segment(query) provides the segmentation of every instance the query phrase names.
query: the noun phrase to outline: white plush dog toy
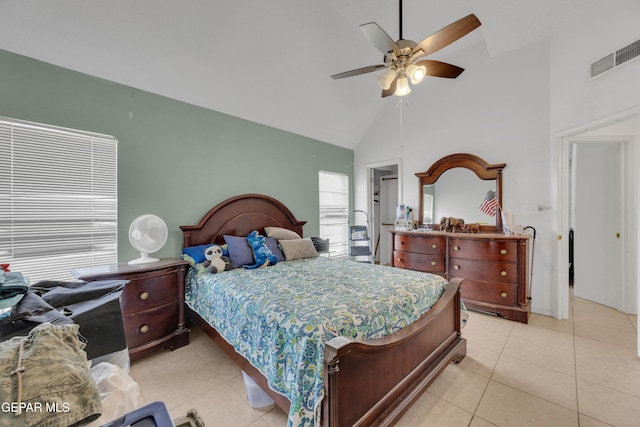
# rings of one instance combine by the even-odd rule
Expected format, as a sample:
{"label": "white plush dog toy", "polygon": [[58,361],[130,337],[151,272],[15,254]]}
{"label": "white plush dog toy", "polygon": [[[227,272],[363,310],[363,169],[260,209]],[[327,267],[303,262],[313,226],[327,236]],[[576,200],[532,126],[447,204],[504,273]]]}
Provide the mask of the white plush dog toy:
{"label": "white plush dog toy", "polygon": [[223,252],[221,247],[217,245],[209,246],[205,251],[205,256],[206,260],[203,264],[209,273],[213,274],[227,270],[228,261],[227,257],[223,256]]}

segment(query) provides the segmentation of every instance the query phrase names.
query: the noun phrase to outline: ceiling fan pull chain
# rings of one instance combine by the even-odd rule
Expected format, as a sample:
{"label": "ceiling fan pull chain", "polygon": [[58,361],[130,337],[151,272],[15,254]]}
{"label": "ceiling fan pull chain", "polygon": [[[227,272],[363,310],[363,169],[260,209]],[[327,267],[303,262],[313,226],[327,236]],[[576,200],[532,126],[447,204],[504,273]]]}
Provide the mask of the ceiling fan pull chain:
{"label": "ceiling fan pull chain", "polygon": [[408,96],[404,96],[399,98],[401,99],[398,101],[397,105],[400,109],[400,141],[402,147],[403,137],[403,103],[406,102],[408,108]]}

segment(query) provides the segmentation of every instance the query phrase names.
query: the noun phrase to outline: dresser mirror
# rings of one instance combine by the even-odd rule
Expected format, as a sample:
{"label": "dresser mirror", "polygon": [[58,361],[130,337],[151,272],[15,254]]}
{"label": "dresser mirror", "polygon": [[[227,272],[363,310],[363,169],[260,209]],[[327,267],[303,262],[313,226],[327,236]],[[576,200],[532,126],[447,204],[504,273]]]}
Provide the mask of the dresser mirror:
{"label": "dresser mirror", "polygon": [[[507,164],[490,164],[478,156],[465,153],[457,153],[442,158],[437,161],[425,172],[415,173],[419,180],[419,216],[421,224],[438,224],[442,216],[452,216],[462,218],[468,223],[481,223],[483,232],[502,231],[502,217],[498,214],[492,217],[480,211],[479,208],[490,189],[495,192],[498,203],[502,207],[502,171]],[[495,225],[485,225],[487,224],[495,221]]]}

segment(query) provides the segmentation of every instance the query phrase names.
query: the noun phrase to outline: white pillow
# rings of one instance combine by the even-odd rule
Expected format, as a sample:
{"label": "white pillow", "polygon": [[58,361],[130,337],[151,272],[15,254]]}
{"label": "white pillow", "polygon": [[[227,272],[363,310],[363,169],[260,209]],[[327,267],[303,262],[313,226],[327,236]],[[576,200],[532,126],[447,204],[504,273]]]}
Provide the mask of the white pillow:
{"label": "white pillow", "polygon": [[291,230],[279,227],[265,227],[265,234],[269,237],[273,238],[277,240],[284,240],[301,239],[301,236],[295,232]]}
{"label": "white pillow", "polygon": [[279,243],[287,261],[306,258],[319,257],[318,253],[311,239],[309,238],[298,238],[300,239],[280,240]]}

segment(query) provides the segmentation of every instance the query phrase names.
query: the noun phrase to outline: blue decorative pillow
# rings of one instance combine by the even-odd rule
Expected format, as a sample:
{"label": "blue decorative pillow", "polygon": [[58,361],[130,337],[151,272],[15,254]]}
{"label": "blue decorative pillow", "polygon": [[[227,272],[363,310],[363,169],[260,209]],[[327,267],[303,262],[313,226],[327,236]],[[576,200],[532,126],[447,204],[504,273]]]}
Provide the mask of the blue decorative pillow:
{"label": "blue decorative pillow", "polygon": [[192,246],[181,249],[183,254],[187,255],[193,259],[195,263],[201,263],[206,261],[205,252],[206,248],[213,245],[209,244],[204,245]]}
{"label": "blue decorative pillow", "polygon": [[269,237],[265,237],[265,243],[267,246],[271,251],[273,255],[275,255],[279,263],[280,262],[285,261],[285,257],[280,248],[277,240],[273,238]]}
{"label": "blue decorative pillow", "polygon": [[245,237],[226,235],[224,237],[227,246],[229,258],[234,268],[238,268],[244,265],[250,265],[254,263],[253,252]]}
{"label": "blue decorative pillow", "polygon": [[229,256],[228,251],[226,245],[206,244],[204,245],[200,245],[188,247],[182,249],[182,259],[186,261],[193,267],[197,267],[201,264],[206,261],[205,253],[206,249],[212,246],[219,246],[222,248],[222,252],[223,256]]}

